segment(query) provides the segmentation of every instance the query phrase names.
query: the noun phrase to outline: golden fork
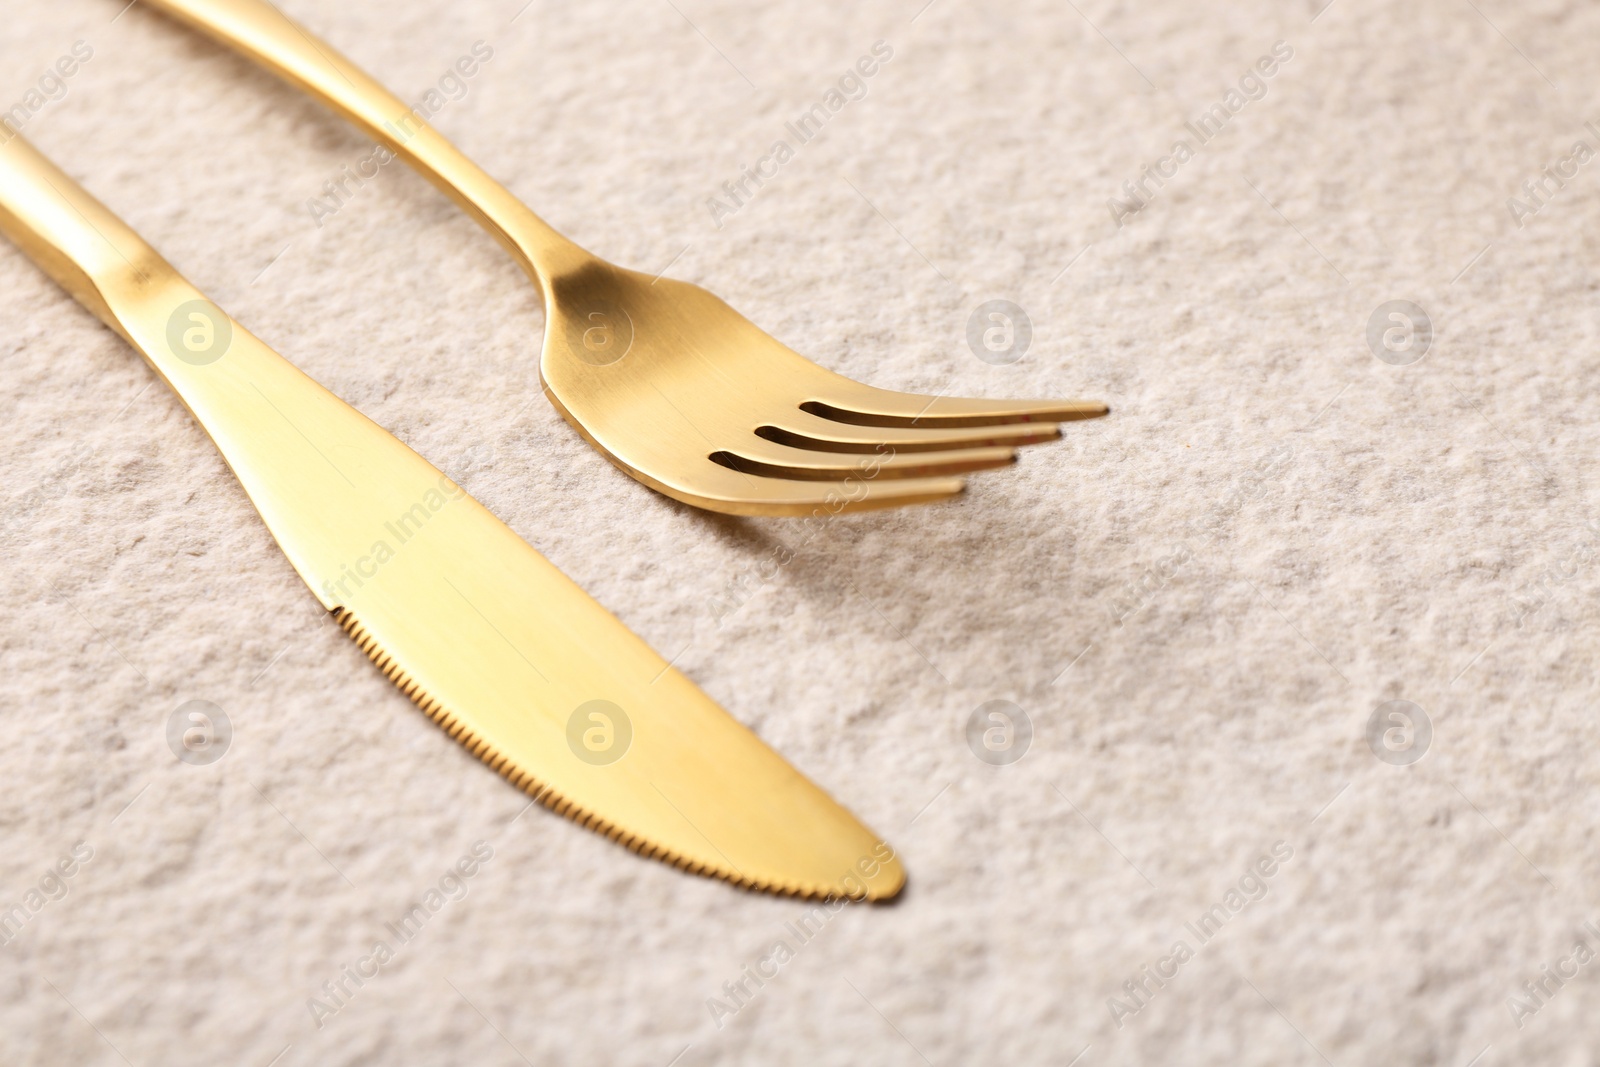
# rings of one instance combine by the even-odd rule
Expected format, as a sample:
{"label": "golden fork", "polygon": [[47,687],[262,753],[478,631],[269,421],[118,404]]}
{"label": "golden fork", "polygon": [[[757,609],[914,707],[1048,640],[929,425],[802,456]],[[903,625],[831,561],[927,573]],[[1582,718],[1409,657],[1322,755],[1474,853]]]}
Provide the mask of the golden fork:
{"label": "golden fork", "polygon": [[593,447],[646,486],[693,506],[736,515],[804,515],[815,510],[890,506],[949,498],[963,489],[959,474],[1012,463],[1018,446],[1057,438],[1059,422],[1100,417],[1109,410],[1099,402],[978,400],[900,393],[867,386],[825,369],[784,346],[701,287],[615,267],[565,239],[440,135],[416,112],[267,0],[145,0],[155,7],[221,41],[325,102],[390,148],[450,196],[503,244],[541,290],[547,321],[540,365],[546,393],[563,416]]}

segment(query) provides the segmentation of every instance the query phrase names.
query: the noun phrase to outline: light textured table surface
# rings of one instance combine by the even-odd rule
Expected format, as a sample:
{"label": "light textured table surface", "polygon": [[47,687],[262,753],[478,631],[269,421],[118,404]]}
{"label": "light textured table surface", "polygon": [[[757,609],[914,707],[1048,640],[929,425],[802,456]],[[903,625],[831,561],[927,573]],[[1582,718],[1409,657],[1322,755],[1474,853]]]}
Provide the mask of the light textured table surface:
{"label": "light textured table surface", "polygon": [[[788,930],[806,906],[674,872],[538,809],[443,736],[323,617],[201,430],[137,357],[9,246],[0,247],[0,582],[0,905],[23,915],[0,949],[0,1062],[7,1064],[1152,1064],[1584,1064],[1600,1062],[1600,936],[1595,664],[1600,536],[1587,466],[1598,448],[1600,171],[1597,6],[1579,0],[1280,3],[823,3],[286,0],[282,3],[408,99],[419,99],[480,41],[494,54],[433,121],[554,225],[610,260],[703,283],[795,349],[865,382],[926,392],[1103,398],[1115,409],[939,507],[839,518],[730,614],[725,592],[797,536],[794,521],[711,517],[650,493],[587,447],[539,394],[537,295],[490,239],[420,178],[392,164],[330,215],[307,205],[372,146],[312,101],[149,11],[111,0],[6,5],[0,108],[24,107],[24,132],[260,337],[438,464],[902,854],[912,882],[896,906],[844,908],[805,942]],[[880,40],[894,56],[749,202],[715,220],[708,204]],[[1034,338],[1020,362],[991,366],[967,348],[968,315],[990,298],[1024,307]],[[990,767],[968,750],[966,720],[990,699],[1024,708],[1034,737],[1019,763]],[[222,707],[235,734],[220,762],[190,767],[168,750],[166,723],[190,699]],[[1426,311],[1432,345],[1392,351],[1367,341],[1375,308],[1403,299]],[[477,844],[489,857],[404,944],[387,930]],[[1427,731],[1367,738],[1375,708],[1410,700],[1432,725]],[[93,51],[53,100],[27,95],[78,40]],[[394,958],[345,996],[323,990],[383,940]],[[752,996],[729,991],[782,937],[796,950]],[[1205,145],[1185,126],[1220,103],[1230,118]],[[1273,76],[1226,96],[1281,41]]]}

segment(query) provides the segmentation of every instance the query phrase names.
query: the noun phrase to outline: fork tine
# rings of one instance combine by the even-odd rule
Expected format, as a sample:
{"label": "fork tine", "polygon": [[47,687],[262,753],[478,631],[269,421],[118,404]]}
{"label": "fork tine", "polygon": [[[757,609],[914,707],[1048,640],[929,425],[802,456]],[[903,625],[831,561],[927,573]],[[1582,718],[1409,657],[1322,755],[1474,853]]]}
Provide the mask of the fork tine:
{"label": "fork tine", "polygon": [[1023,423],[1076,421],[1104,416],[1110,411],[1104,403],[1092,401],[990,400],[932,396],[883,390],[844,379],[799,405],[803,411],[829,420],[858,426],[939,428],[996,426]]}
{"label": "fork tine", "polygon": [[968,448],[1025,446],[1060,438],[1059,426],[1049,423],[1034,423],[992,428],[874,427],[857,429],[842,423],[797,410],[773,423],[764,424],[755,430],[756,435],[769,441],[815,451],[846,453],[873,453],[886,455]]}
{"label": "fork tine", "polygon": [[795,480],[753,476],[705,460],[696,472],[691,485],[671,484],[640,478],[648,485],[684,503],[720,513],[745,516],[822,516],[944,500],[964,492],[964,482],[958,478],[879,478],[868,480],[863,476],[840,481]]}
{"label": "fork tine", "polygon": [[1015,450],[1004,447],[975,448],[924,453],[847,456],[831,452],[819,452],[755,438],[730,449],[720,450],[709,455],[712,461],[736,471],[772,478],[805,480],[838,481],[854,476],[862,480],[918,478],[960,474],[1010,465],[1016,460]]}

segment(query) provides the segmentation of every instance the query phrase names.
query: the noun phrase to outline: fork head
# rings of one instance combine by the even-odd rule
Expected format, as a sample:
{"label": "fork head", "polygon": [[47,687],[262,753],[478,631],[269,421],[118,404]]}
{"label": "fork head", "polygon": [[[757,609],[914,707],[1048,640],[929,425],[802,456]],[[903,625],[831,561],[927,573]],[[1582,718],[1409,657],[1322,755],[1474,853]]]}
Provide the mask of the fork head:
{"label": "fork head", "polygon": [[1109,410],[1099,402],[972,400],[894,392],[863,385],[805,359],[762,331],[714,295],[699,286],[629,271],[575,251],[568,261],[540,271],[547,321],[541,364],[545,389],[559,411],[589,443],[637,480],[673,498],[704,509],[736,515],[799,515],[948,499],[963,490],[962,474],[1014,463],[1016,447],[1058,438],[1058,422],[1103,416]]}

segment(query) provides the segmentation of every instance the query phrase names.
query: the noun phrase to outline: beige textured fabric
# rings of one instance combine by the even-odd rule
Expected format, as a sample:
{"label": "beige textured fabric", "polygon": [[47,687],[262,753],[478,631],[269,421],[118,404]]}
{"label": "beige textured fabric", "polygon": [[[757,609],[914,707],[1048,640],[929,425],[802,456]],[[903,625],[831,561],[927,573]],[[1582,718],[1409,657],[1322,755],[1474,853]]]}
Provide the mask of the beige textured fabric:
{"label": "beige textured fabric", "polygon": [[[798,350],[863,381],[928,392],[1105,398],[1115,410],[943,506],[838,519],[775,574],[769,562],[798,525],[702,515],[644,490],[587,448],[538,394],[538,298],[496,246],[440,195],[309,100],[150,12],[112,0],[7,5],[0,108],[255,333],[439,464],[746,723],[895,844],[912,876],[901,903],[805,918],[805,906],[678,874],[538,810],[443,736],[321,615],[199,428],[133,354],[9,247],[0,247],[5,616],[0,626],[0,941],[0,1063],[211,1064],[1579,1064],[1600,1061],[1594,683],[1598,528],[1586,468],[1597,449],[1600,139],[1593,75],[1600,9],[1577,0],[1336,0],[1326,11],[1296,3],[781,3],[426,0],[283,4],[411,100],[438,91],[436,124],[561,230],[615,262],[701,282]],[[967,348],[968,316],[992,298],[1021,304],[1034,333],[1022,360],[997,367]],[[168,719],[193,699],[224,709],[234,737],[220,762],[188,766],[168,750]],[[994,767],[968,749],[968,717],[992,699],[1025,709],[1033,739],[1021,761]],[[892,55],[805,145],[786,131],[881,40]],[[723,187],[756,166],[772,176],[737,203]],[[1422,307],[1432,333],[1381,313],[1392,300]],[[46,75],[81,40],[93,53],[68,79]],[[448,75],[478,41],[493,53],[467,79]],[[1367,727],[1379,706],[1399,699],[1417,711]]]}

